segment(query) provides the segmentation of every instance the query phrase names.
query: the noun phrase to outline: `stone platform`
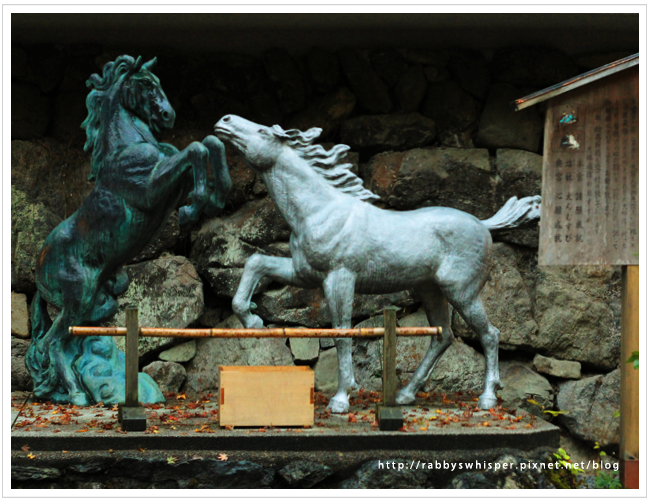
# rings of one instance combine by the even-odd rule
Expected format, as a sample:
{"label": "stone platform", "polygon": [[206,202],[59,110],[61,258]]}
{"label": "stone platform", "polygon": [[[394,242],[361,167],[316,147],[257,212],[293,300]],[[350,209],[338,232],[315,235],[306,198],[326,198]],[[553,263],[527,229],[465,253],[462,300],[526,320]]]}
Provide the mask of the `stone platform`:
{"label": "stone platform", "polygon": [[[321,487],[362,487],[360,473],[365,466],[373,474],[396,478],[398,486],[376,486],[381,487],[443,487],[461,470],[421,471],[415,463],[475,461],[489,462],[505,456],[536,460],[559,447],[560,433],[558,428],[521,410],[498,409],[486,412],[477,409],[474,395],[447,396],[422,393],[413,406],[402,407],[405,425],[400,431],[379,431],[375,421],[375,404],[381,399],[378,393],[361,391],[351,398],[350,413],[343,415],[330,414],[325,408],[329,397],[316,392],[315,425],[309,428],[220,428],[218,424],[218,405],[215,392],[196,395],[169,395],[165,404],[147,406],[147,431],[124,433],[117,421],[117,407],[99,405],[87,408],[53,405],[34,401],[24,393],[12,393],[12,429],[11,436],[13,487],[81,487],[84,478],[99,481],[100,487],[160,487],[160,470],[176,471],[167,487],[182,487],[194,472],[207,467],[208,487],[233,487],[231,474],[239,471],[246,477],[258,468],[274,479],[240,487],[310,487],[308,482],[286,479],[281,471],[289,467],[312,467],[330,471]],[[411,471],[378,472],[378,462],[392,460],[411,465]],[[424,475],[421,482],[400,484],[416,472]],[[105,483],[104,478],[116,475],[124,480]],[[227,481],[218,482],[220,469]],[[133,471],[124,465],[133,463]]]}

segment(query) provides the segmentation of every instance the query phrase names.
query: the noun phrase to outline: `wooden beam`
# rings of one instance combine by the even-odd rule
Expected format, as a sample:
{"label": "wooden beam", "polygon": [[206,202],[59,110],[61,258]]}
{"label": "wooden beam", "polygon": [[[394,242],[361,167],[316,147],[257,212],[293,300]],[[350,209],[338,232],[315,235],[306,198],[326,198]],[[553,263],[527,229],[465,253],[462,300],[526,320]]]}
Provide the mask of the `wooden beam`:
{"label": "wooden beam", "polygon": [[621,481],[624,488],[633,489],[639,489],[639,474],[638,470],[639,450],[639,371],[634,369],[632,364],[626,362],[634,351],[639,351],[639,266],[623,266],[621,325],[621,377],[620,400],[620,450],[619,457],[621,461]]}
{"label": "wooden beam", "polygon": [[[331,338],[354,337],[381,337],[384,333],[384,327],[370,328],[332,329],[279,328],[243,329],[189,329],[167,328],[144,328],[140,329],[140,337],[176,337],[199,338],[267,338],[271,337],[290,338]],[[123,336],[127,335],[127,329],[122,327],[82,327],[76,326],[69,329],[70,334],[76,336]],[[396,334],[400,336],[422,336],[441,335],[441,327],[401,327],[396,329]]]}

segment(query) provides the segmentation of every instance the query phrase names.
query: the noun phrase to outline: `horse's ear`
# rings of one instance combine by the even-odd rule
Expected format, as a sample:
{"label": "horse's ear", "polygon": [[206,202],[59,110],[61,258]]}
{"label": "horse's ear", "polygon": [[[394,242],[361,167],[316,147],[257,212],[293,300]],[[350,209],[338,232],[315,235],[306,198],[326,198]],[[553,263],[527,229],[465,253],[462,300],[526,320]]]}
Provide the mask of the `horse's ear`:
{"label": "horse's ear", "polygon": [[155,56],[153,59],[147,62],[142,65],[142,68],[147,70],[152,71],[156,65],[157,61],[157,59]]}
{"label": "horse's ear", "polygon": [[136,60],[133,68],[132,71],[134,73],[139,71],[143,64],[143,61],[142,56],[138,56],[137,60]]}

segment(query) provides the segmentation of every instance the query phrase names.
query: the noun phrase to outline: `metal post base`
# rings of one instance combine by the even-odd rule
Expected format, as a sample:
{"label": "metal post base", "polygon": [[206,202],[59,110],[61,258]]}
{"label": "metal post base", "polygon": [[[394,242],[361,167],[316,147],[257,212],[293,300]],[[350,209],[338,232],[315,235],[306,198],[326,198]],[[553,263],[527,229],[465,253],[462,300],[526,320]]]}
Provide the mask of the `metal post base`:
{"label": "metal post base", "polygon": [[128,407],[121,404],[118,407],[118,420],[122,426],[122,430],[127,432],[132,431],[139,432],[147,430],[147,424],[145,410],[144,406]]}
{"label": "metal post base", "polygon": [[376,415],[379,425],[379,429],[385,431],[398,430],[403,427],[403,417],[402,408],[398,406],[390,406],[392,407],[377,405],[376,410]]}

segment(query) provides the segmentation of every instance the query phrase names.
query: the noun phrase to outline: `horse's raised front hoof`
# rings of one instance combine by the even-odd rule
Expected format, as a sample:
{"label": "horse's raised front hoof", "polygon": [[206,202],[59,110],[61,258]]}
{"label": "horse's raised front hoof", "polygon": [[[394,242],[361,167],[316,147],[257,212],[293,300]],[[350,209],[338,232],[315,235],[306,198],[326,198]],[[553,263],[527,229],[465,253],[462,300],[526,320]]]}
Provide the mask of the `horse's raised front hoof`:
{"label": "horse's raised front hoof", "polygon": [[330,401],[327,407],[327,409],[331,411],[331,413],[347,413],[349,410],[349,403],[346,397],[334,396]]}
{"label": "horse's raised front hoof", "polygon": [[184,206],[179,209],[179,226],[183,227],[188,225],[195,221],[196,217],[194,208],[191,206]]}
{"label": "horse's raised front hoof", "polygon": [[492,408],[496,408],[497,404],[497,398],[493,396],[485,396],[483,395],[479,397],[478,404],[478,408],[482,410],[488,410]]}
{"label": "horse's raised front hoof", "polygon": [[409,392],[408,392],[403,389],[399,391],[398,392],[396,396],[396,403],[400,405],[407,405],[412,404],[415,400],[415,396]]}

